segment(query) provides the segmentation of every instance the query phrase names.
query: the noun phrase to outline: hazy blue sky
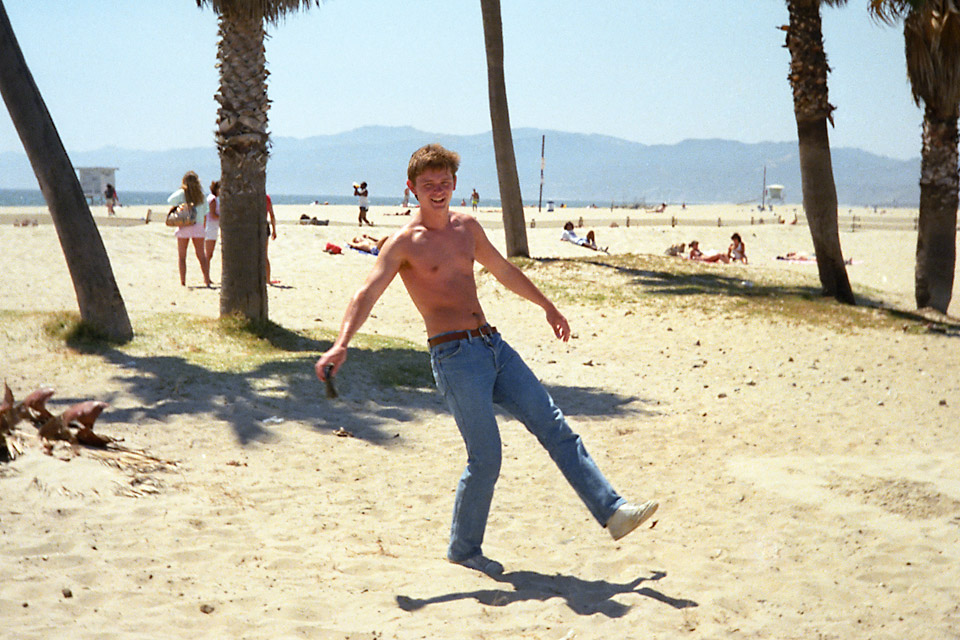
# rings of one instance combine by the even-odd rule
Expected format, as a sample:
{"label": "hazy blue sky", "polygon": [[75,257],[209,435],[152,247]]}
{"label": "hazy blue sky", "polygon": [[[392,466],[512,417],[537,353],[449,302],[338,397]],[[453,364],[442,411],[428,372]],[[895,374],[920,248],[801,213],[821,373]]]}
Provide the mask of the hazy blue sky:
{"label": "hazy blue sky", "polygon": [[[787,76],[789,56],[779,26],[789,21],[784,1],[775,0],[628,0],[611,2],[506,0],[502,2],[507,87],[512,125],[616,136],[646,144],[674,143],[689,138],[724,138],[747,142],[795,140],[796,131]],[[295,14],[270,29],[267,44],[271,133],[298,138],[342,132],[364,125],[409,125],[428,132],[471,134],[490,130],[480,0],[328,0],[322,7]],[[211,145],[215,119],[217,20],[212,11],[198,9],[194,0],[3,0],[22,50],[69,152],[110,147],[157,149]],[[824,8],[825,44],[832,70],[829,81],[831,102],[838,107],[830,139],[834,146],[852,146],[902,159],[919,156],[922,114],[911,98],[903,59],[902,30],[875,24],[867,14],[865,0],[854,0],[845,9]],[[0,118],[0,152],[22,149],[5,109]]]}

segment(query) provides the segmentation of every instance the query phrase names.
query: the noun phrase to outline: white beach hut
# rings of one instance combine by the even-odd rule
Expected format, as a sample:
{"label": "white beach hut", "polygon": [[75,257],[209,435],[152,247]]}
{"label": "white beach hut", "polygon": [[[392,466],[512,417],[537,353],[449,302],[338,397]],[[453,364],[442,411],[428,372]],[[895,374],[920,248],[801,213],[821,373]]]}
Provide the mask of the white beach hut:
{"label": "white beach hut", "polygon": [[772,184],[767,186],[768,196],[771,201],[776,200],[782,202],[783,200],[783,194],[784,186],[777,184]]}
{"label": "white beach hut", "polygon": [[118,169],[111,167],[76,167],[77,172],[84,196],[92,204],[95,202],[103,202],[103,194],[107,184],[112,184],[116,188],[115,173]]}

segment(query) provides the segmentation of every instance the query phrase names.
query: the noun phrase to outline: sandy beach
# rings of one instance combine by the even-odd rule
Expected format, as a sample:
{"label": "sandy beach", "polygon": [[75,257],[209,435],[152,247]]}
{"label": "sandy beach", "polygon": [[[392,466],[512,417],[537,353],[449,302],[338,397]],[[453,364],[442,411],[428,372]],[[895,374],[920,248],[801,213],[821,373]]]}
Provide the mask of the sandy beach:
{"label": "sandy beach", "polygon": [[[179,286],[173,233],[160,222],[143,223],[148,207],[122,207],[114,220],[92,207],[137,336],[129,345],[83,354],[47,336],[41,326],[51,313],[77,308],[54,226],[41,208],[0,209],[0,372],[18,399],[40,386],[53,386],[52,411],[89,398],[110,403],[95,427],[143,456],[112,457],[60,447],[49,457],[29,438],[19,458],[1,466],[0,636],[15,638],[344,638],[530,638],[555,640],[629,638],[960,638],[960,363],[959,290],[946,318],[921,318],[913,310],[914,211],[842,210],[841,239],[860,306],[852,311],[826,301],[791,302],[817,286],[815,263],[776,260],[789,252],[813,253],[808,228],[789,224],[798,206],[782,205],[772,214],[741,205],[670,207],[662,214],[620,209],[525,210],[532,261],[523,267],[558,303],[576,334],[568,344],[554,340],[541,312],[478,271],[479,292],[488,318],[537,372],[612,483],[628,498],[661,500],[654,523],[615,543],[593,520],[535,440],[516,422],[503,415],[504,463],[483,548],[507,568],[498,580],[446,562],[445,553],[454,489],[466,458],[455,425],[429,381],[424,329],[398,278],[381,298],[338,380],[340,399],[327,399],[311,365],[335,335],[346,303],[375,259],[345,246],[357,232],[355,206],[278,205],[278,237],[268,248],[276,285],[269,287],[270,319],[282,327],[284,356],[262,357],[216,333],[221,269],[218,249],[211,272],[215,287],[203,288],[196,259],[188,255],[187,287]],[[680,279],[664,249],[697,238],[704,249],[725,250],[733,230],[744,236],[750,265],[700,265]],[[563,222],[582,220],[610,256],[558,241]],[[398,207],[372,207],[374,236],[406,223]],[[382,382],[384,361],[410,363],[413,387]],[[478,215],[495,245],[504,248],[499,211],[482,208]],[[328,242],[345,248],[341,256],[322,252]],[[300,225],[301,214],[330,224]],[[254,363],[238,370],[230,359]],[[770,300],[749,297],[762,288]]]}

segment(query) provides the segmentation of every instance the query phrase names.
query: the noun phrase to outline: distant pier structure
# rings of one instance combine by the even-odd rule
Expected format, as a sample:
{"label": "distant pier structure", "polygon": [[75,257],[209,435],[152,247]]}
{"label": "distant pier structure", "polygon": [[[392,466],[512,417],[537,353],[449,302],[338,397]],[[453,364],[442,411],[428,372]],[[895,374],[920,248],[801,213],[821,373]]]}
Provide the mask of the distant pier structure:
{"label": "distant pier structure", "polygon": [[119,168],[111,167],[77,167],[76,169],[84,196],[90,204],[98,203],[102,203],[104,199],[103,194],[108,183],[116,186],[115,173]]}

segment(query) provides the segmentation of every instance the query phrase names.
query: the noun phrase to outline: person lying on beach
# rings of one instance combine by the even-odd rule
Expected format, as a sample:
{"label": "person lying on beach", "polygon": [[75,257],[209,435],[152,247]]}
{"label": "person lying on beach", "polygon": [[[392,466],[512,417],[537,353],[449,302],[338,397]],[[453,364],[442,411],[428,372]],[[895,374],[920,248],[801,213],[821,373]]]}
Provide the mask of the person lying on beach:
{"label": "person lying on beach", "polygon": [[816,262],[815,256],[800,252],[791,251],[783,255],[776,256],[777,261],[778,260],[796,262]]}
{"label": "person lying on beach", "polygon": [[387,240],[389,236],[385,236],[381,238],[377,238],[363,233],[361,236],[357,236],[347,243],[349,247],[359,251],[369,253],[375,256],[378,255],[383,245]]}
{"label": "person lying on beach", "polygon": [[565,241],[597,251],[607,252],[607,247],[601,248],[596,243],[594,230],[589,230],[585,238],[578,236],[574,231],[574,224],[569,220],[564,226],[560,241]]}
{"label": "person lying on beach", "polygon": [[[420,203],[418,212],[386,241],[362,287],[351,297],[335,342],[315,363],[316,376],[323,381],[336,374],[345,362],[349,343],[397,274],[426,324],[432,369],[439,392],[447,402],[464,442],[467,462],[456,489],[447,558],[452,562],[494,576],[503,574],[503,565],[483,555],[481,547],[502,460],[501,436],[497,422],[496,404],[514,416],[538,439],[599,525],[603,526],[616,541],[637,528],[657,511],[658,502],[632,503],[620,496],[602,473],[541,382],[486,318],[478,297],[474,264],[479,263],[505,288],[542,308],[553,335],[567,343],[572,334],[567,319],[529,278],[497,250],[473,215],[451,209],[460,155],[432,143],[415,151],[409,160],[407,185]],[[527,502],[523,508],[537,514],[531,518],[536,528],[550,526],[556,506]]]}
{"label": "person lying on beach", "polygon": [[725,253],[715,253],[707,255],[702,252],[699,247],[699,243],[696,239],[689,242],[690,250],[688,256],[690,260],[713,263],[718,262],[728,263],[729,259]]}
{"label": "person lying on beach", "polygon": [[[796,252],[792,251],[782,255],[775,256],[777,260],[793,262],[810,263],[816,263],[816,258],[815,254],[809,254],[802,252]],[[852,258],[844,258],[844,264],[849,265],[853,265],[854,263]]]}

